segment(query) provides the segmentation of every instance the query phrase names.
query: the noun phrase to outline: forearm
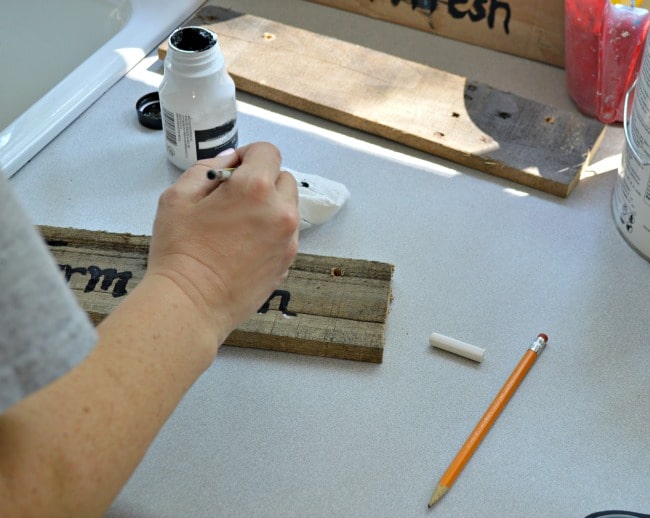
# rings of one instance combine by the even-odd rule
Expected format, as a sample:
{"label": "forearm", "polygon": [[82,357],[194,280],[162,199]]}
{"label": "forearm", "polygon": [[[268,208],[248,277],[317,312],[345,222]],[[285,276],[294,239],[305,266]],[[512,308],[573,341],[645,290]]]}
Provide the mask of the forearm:
{"label": "forearm", "polygon": [[[142,458],[158,431],[196,378],[211,364],[219,345],[234,327],[249,317],[285,278],[298,247],[297,186],[292,176],[280,171],[281,157],[274,145],[259,143],[243,147],[229,155],[200,162],[181,175],[178,181],[161,195],[150,248],[147,276],[99,327],[99,341],[89,356],[68,374],[8,409],[0,418],[0,516],[102,516]],[[226,182],[216,182],[206,178],[206,169],[234,167],[239,171]]]}
{"label": "forearm", "polygon": [[85,361],[67,375],[17,404],[0,417],[0,515],[5,515],[1,506],[14,502],[23,516],[21,504],[34,516],[66,515],[99,516],[105,511],[142,458],[154,437],[187,390],[213,359],[218,345],[229,332],[208,321],[211,316],[199,314],[186,296],[175,284],[164,277],[147,277],[98,328],[99,338],[97,346]]}

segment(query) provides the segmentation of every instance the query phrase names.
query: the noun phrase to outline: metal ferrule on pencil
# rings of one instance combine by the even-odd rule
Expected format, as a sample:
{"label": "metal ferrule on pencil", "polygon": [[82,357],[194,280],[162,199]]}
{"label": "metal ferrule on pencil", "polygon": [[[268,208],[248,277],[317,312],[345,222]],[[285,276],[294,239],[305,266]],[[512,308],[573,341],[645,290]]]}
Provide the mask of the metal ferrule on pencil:
{"label": "metal ferrule on pencil", "polygon": [[546,346],[547,342],[547,338],[543,335],[539,335],[529,348],[529,349],[533,351],[539,356]]}

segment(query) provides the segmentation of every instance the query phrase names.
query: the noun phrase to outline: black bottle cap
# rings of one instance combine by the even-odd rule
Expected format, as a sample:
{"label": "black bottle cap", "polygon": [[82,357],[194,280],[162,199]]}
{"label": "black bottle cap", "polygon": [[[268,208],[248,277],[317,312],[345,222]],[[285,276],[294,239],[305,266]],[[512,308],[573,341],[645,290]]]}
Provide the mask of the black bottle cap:
{"label": "black bottle cap", "polygon": [[139,122],[144,126],[152,129],[161,130],[162,126],[161,110],[158,92],[152,92],[141,97],[136,104],[136,108]]}

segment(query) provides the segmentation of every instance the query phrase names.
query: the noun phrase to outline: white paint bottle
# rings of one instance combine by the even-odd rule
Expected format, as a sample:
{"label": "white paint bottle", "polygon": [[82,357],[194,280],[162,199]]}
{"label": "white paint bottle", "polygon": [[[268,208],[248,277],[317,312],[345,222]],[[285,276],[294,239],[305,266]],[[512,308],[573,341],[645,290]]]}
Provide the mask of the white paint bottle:
{"label": "white paint bottle", "polygon": [[214,157],[224,150],[237,147],[238,139],[235,85],[226,68],[224,57],[219,47],[217,35],[207,28],[193,26],[176,29],[169,37],[167,53],[164,64],[164,74],[159,93],[167,158],[180,169],[188,169],[198,160]]}

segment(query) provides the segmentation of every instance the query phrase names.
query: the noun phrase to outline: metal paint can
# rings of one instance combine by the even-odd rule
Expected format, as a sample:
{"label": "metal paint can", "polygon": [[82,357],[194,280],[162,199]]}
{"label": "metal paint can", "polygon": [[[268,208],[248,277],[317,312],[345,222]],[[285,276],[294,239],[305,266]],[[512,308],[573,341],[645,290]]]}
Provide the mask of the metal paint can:
{"label": "metal paint can", "polygon": [[616,226],[623,237],[631,247],[646,259],[650,260],[650,51],[647,50],[650,39],[647,39],[645,52],[637,80],[626,94],[623,113],[624,119],[625,144],[612,199],[612,209]]}

